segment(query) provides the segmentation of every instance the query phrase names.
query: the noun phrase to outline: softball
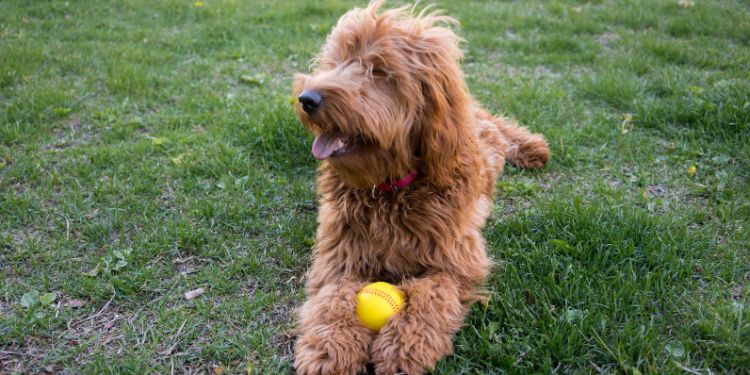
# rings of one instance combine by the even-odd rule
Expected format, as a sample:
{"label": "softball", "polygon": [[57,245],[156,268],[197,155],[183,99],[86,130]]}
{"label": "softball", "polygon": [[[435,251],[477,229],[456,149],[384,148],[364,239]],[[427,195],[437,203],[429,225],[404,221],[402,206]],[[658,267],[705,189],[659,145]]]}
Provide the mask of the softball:
{"label": "softball", "polygon": [[376,282],[367,285],[361,289],[357,296],[356,312],[359,317],[365,326],[375,332],[378,332],[387,322],[390,317],[402,309],[405,302],[405,298],[404,293],[395,286],[385,282]]}

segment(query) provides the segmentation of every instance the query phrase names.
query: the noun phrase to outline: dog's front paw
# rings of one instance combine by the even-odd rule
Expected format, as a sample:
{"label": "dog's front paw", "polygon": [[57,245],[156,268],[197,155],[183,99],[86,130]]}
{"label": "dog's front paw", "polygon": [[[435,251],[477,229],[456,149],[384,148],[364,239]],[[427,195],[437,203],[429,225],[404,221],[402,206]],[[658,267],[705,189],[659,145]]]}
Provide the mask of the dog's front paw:
{"label": "dog's front paw", "polygon": [[448,332],[443,332],[419,320],[402,313],[394,316],[381,331],[379,336],[373,341],[370,352],[371,360],[375,367],[376,374],[381,375],[405,374],[414,375],[422,374],[434,368],[438,360],[444,356],[452,353],[452,334]]}
{"label": "dog's front paw", "polygon": [[366,341],[359,337],[361,333],[338,330],[332,330],[328,332],[320,332],[327,331],[323,329],[316,332],[308,333],[299,338],[295,348],[295,367],[298,375],[308,375],[349,374],[354,375],[364,370],[367,359],[367,352]]}

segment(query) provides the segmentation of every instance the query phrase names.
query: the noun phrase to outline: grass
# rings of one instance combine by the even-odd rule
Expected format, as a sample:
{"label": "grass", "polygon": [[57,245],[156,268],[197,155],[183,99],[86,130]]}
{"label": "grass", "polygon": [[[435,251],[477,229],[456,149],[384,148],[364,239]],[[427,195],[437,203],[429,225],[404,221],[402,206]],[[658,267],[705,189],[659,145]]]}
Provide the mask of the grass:
{"label": "grass", "polygon": [[[338,16],[354,5],[348,1],[203,1],[122,1],[34,2],[12,0],[0,2],[0,372],[148,373],[185,372],[281,373],[290,372],[292,311],[304,298],[302,285],[315,227],[314,160],[308,152],[310,141],[288,106],[292,73],[304,70]],[[554,152],[550,166],[536,173],[509,168],[498,184],[497,206],[485,230],[489,251],[499,263],[489,282],[490,303],[476,306],[455,341],[456,354],[440,362],[435,374],[556,372],[569,373],[741,373],[750,368],[750,141],[750,9],[744,0],[696,1],[686,8],[676,0],[443,2],[447,12],[462,21],[467,81],[475,97],[495,112],[501,110],[547,136]],[[187,301],[182,293],[204,287],[204,294]]]}

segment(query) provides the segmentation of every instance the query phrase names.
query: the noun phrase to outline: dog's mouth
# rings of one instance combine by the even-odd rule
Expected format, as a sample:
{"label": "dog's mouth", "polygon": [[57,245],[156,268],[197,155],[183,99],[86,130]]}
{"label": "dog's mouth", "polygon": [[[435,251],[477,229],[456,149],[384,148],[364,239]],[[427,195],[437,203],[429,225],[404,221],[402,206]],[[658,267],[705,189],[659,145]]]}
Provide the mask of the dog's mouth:
{"label": "dog's mouth", "polygon": [[314,157],[319,160],[324,160],[330,157],[335,157],[347,154],[356,148],[357,142],[356,143],[357,138],[353,136],[345,134],[339,130],[333,129],[324,132],[315,137],[311,151]]}

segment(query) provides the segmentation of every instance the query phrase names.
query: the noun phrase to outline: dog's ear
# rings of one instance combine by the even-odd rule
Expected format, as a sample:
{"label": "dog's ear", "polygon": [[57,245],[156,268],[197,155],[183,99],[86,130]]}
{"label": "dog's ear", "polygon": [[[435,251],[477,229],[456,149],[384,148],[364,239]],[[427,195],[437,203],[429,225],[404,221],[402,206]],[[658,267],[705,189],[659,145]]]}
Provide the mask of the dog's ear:
{"label": "dog's ear", "polygon": [[418,59],[415,75],[421,82],[421,89],[424,100],[422,111],[422,122],[419,128],[421,142],[420,151],[424,172],[437,186],[447,186],[455,182],[455,176],[461,160],[462,144],[470,140],[470,123],[471,99],[467,89],[459,63],[462,54],[458,45],[460,40],[449,27],[428,27],[416,36]]}

